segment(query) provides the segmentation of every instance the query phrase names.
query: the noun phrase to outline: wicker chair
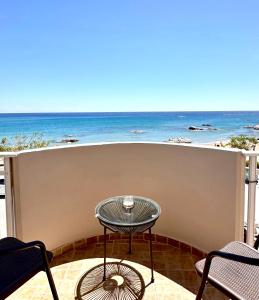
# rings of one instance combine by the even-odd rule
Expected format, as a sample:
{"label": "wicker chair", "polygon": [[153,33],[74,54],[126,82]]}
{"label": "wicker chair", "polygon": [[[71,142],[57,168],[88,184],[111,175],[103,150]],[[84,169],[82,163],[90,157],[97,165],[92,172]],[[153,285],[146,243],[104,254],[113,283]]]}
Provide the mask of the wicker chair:
{"label": "wicker chair", "polygon": [[46,272],[54,300],[58,300],[58,297],[54,282],[50,271],[49,264],[53,256],[51,252],[46,251],[45,245],[41,242],[37,241],[25,243],[15,238],[9,237],[0,240],[0,299],[4,299],[11,294],[26,282],[40,271],[44,271]]}
{"label": "wicker chair", "polygon": [[[198,274],[202,276],[201,284],[195,300],[201,300],[205,286],[208,281],[210,283],[215,287],[232,299],[247,300],[259,300],[259,252],[253,248],[244,243],[235,241],[228,244],[225,247],[218,251],[213,251],[208,254],[206,258],[197,262],[195,266]],[[254,247],[258,249],[259,235],[256,241]]]}

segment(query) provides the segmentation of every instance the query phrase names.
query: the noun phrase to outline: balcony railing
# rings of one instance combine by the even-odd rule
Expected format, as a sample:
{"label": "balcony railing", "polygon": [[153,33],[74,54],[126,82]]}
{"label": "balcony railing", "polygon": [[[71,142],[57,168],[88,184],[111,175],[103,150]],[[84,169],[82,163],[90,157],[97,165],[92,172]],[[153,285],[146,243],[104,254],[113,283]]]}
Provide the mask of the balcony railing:
{"label": "balcony railing", "polygon": [[13,198],[11,174],[12,172],[11,167],[12,169],[12,158],[18,154],[9,152],[7,153],[0,153],[0,202],[0,218],[1,222],[0,226],[1,228],[0,233],[0,237],[7,236],[15,236],[15,219]]}
{"label": "balcony railing", "polygon": [[255,211],[256,213],[256,186],[258,182],[257,161],[259,154],[258,152],[243,152],[244,156],[249,159],[249,173],[247,183],[248,183],[247,206],[247,216],[244,217],[247,218],[247,243],[252,246],[253,246],[254,242],[254,236],[256,224],[255,219],[256,221]]}

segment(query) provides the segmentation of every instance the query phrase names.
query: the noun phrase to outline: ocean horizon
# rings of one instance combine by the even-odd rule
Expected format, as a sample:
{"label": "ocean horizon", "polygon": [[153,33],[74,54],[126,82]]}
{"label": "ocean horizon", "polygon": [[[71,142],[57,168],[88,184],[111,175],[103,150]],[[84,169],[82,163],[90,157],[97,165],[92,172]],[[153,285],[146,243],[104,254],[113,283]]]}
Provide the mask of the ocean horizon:
{"label": "ocean horizon", "polygon": [[[253,126],[259,124],[259,111],[145,111],[141,112],[54,112],[22,113],[0,113],[0,139],[5,137],[11,142],[17,136],[30,136],[34,133],[40,134],[53,145],[58,144],[65,139],[74,138],[80,143],[110,142],[123,141],[141,141],[162,142],[166,141],[170,138],[183,138],[192,140],[193,143],[209,143],[228,139],[232,136],[242,134],[252,136],[259,138],[259,131],[252,128],[245,128],[245,126]],[[187,129],[191,126],[202,129],[200,130],[193,130]]]}

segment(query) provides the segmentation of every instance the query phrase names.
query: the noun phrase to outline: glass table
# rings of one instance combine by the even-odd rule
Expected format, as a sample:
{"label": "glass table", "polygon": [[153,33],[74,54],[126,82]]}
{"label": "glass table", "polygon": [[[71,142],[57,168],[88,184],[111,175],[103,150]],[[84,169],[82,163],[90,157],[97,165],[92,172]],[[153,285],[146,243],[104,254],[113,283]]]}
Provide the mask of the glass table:
{"label": "glass table", "polygon": [[137,232],[143,232],[147,230],[149,231],[150,252],[151,268],[151,282],[154,282],[152,243],[152,238],[151,229],[160,215],[161,211],[160,207],[154,200],[140,196],[124,195],[126,196],[117,196],[109,198],[99,203],[96,208],[96,216],[104,228],[104,269],[103,280],[106,280],[106,258],[107,254],[106,250],[107,232],[107,228],[114,232],[119,232],[129,234],[129,253],[132,253],[132,235]]}

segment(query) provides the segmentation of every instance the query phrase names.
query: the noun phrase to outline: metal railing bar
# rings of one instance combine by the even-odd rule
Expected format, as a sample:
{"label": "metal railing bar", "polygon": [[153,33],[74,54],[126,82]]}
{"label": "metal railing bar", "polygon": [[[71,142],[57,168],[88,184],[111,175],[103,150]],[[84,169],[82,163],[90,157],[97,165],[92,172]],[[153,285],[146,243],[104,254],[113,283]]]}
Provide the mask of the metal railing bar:
{"label": "metal railing bar", "polygon": [[6,211],[7,231],[7,235],[10,236],[14,236],[16,235],[15,222],[14,203],[12,187],[12,158],[10,157],[5,157],[4,159],[5,187],[5,191]]}
{"label": "metal railing bar", "polygon": [[249,174],[248,195],[248,202],[247,215],[247,243],[252,246],[253,246],[254,242],[254,238],[255,220],[255,215],[256,195],[257,174],[256,170],[257,168],[257,156],[253,155],[249,155]]}
{"label": "metal railing bar", "polygon": [[247,151],[243,150],[242,153],[243,155],[247,157],[247,156],[252,157],[250,156],[255,157],[253,156],[257,157],[258,156],[259,158],[259,151]]}

